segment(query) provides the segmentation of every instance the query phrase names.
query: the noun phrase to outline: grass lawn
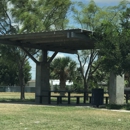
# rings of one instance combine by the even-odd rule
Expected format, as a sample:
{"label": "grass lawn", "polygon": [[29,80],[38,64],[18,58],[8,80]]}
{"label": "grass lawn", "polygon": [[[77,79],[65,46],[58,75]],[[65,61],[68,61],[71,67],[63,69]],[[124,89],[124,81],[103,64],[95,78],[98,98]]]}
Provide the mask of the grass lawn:
{"label": "grass lawn", "polygon": [[[1,102],[0,105],[0,129],[3,130],[125,130],[129,130],[130,128],[130,113],[128,112],[118,112],[107,110],[89,108],[85,106],[84,107],[76,106],[54,106],[26,104],[13,103],[9,102],[10,103],[5,103]],[[19,98],[19,93],[0,93],[0,99],[8,99],[8,100],[12,97],[18,100],[17,98]],[[34,98],[34,94],[26,94],[27,99],[32,99]]]}

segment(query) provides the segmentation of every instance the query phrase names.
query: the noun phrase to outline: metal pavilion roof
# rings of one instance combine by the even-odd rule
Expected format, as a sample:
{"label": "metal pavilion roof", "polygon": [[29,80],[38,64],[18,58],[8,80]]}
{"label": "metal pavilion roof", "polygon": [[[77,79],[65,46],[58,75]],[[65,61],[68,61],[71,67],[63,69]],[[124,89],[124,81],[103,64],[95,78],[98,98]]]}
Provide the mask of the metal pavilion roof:
{"label": "metal pavilion roof", "polygon": [[0,38],[0,44],[14,45],[16,46],[28,48],[32,48],[45,50],[52,51],[63,52],[70,53],[74,53],[78,50],[90,49],[94,48],[94,43],[89,37],[90,31],[79,29],[70,29],[68,30],[62,30],[54,31],[44,32],[32,33],[8,35],[1,35]]}

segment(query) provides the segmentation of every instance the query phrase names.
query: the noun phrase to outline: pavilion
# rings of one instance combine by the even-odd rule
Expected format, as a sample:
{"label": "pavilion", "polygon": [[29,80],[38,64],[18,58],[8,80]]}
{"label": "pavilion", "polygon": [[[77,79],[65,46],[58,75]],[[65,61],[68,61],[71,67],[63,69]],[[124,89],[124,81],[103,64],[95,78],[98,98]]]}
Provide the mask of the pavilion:
{"label": "pavilion", "polygon": [[[35,99],[37,104],[42,103],[46,104],[47,102],[48,104],[49,96],[48,92],[49,90],[49,66],[51,62],[57,54],[59,52],[74,54],[79,50],[93,49],[94,47],[94,41],[88,36],[93,32],[89,31],[80,29],[69,29],[67,30],[50,31],[46,32],[29,33],[21,34],[1,35],[0,38],[0,44],[3,44],[17,46],[24,50],[28,55],[36,64],[36,86]],[[33,55],[31,55],[27,49],[27,48],[34,49],[40,49],[42,52],[42,61],[38,61]],[[52,51],[54,52],[50,59],[48,61],[47,57],[47,53],[48,51]],[[117,97],[117,95],[116,96],[115,93],[117,94],[116,90],[114,91],[114,101]],[[120,93],[119,96],[120,97],[121,97]],[[116,76],[115,79],[116,81]],[[41,98],[42,96],[42,100]]]}

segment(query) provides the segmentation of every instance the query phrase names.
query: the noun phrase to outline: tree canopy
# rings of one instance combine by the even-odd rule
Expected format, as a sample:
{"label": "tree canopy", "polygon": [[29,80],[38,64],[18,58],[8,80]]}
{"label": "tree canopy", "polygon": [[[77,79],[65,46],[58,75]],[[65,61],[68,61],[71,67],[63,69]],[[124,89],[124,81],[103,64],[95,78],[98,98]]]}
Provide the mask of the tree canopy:
{"label": "tree canopy", "polygon": [[66,82],[68,80],[72,81],[72,80],[75,75],[76,66],[76,62],[71,59],[72,58],[66,57],[62,57],[64,58],[58,58],[54,59],[53,63],[52,61],[50,68],[51,66],[51,74],[52,78],[57,79],[61,80],[60,81],[60,90],[65,90]]}
{"label": "tree canopy", "polygon": [[[4,57],[1,56],[0,59],[0,85],[6,85],[10,86],[19,85],[19,81],[18,74],[19,73],[17,64],[15,62],[11,62],[3,59]],[[25,64],[24,69],[24,79],[26,84],[31,78],[30,69],[31,71],[31,65],[30,67],[28,60]]]}
{"label": "tree canopy", "polygon": [[66,15],[69,8],[71,4],[71,1],[69,0],[63,1],[65,0],[57,0],[53,1],[49,0],[28,0],[24,1],[20,0],[10,0],[11,5],[12,3],[12,8],[10,9],[14,20],[21,25],[21,27],[20,32],[27,31],[25,32],[29,32],[46,31],[56,29],[64,29],[66,24],[68,20],[66,19]]}
{"label": "tree canopy", "polygon": [[129,40],[130,34],[130,30],[129,26],[130,24],[129,20],[130,18],[129,14],[130,12],[129,8],[122,9],[124,10],[120,10],[120,15],[118,24],[114,22],[110,21],[106,21],[102,22],[101,26],[95,31],[95,34],[97,42],[97,47],[100,49],[99,54],[101,56],[102,60],[102,65],[105,71],[109,72],[113,71],[116,74],[120,74],[120,75],[126,72],[130,71],[130,67],[129,69],[130,63],[130,54],[129,56],[130,50],[130,38]]}

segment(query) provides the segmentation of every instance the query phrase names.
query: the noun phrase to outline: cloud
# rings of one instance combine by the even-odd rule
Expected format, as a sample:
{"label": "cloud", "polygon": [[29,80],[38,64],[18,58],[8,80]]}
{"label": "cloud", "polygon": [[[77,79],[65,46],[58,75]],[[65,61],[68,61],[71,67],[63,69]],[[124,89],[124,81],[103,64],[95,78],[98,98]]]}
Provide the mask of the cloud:
{"label": "cloud", "polygon": [[66,56],[62,53],[58,53],[55,58],[59,57],[62,58]]}
{"label": "cloud", "polygon": [[[104,5],[105,6],[110,6],[117,5],[123,0],[94,0],[96,4]],[[129,2],[130,2],[130,0],[126,0]],[[86,0],[87,2],[89,1],[87,0]]]}
{"label": "cloud", "polygon": [[[117,2],[117,3],[123,0],[94,0],[97,4],[97,2],[104,3],[108,3],[113,2],[113,3]],[[129,1],[130,1],[130,0],[126,0]]]}
{"label": "cloud", "polygon": [[[67,57],[71,57],[71,59],[74,55],[75,54],[63,53],[58,52],[58,54],[54,57],[56,58],[61,57],[59,58]],[[52,56],[54,52],[51,52],[50,50],[49,55],[50,56]]]}

